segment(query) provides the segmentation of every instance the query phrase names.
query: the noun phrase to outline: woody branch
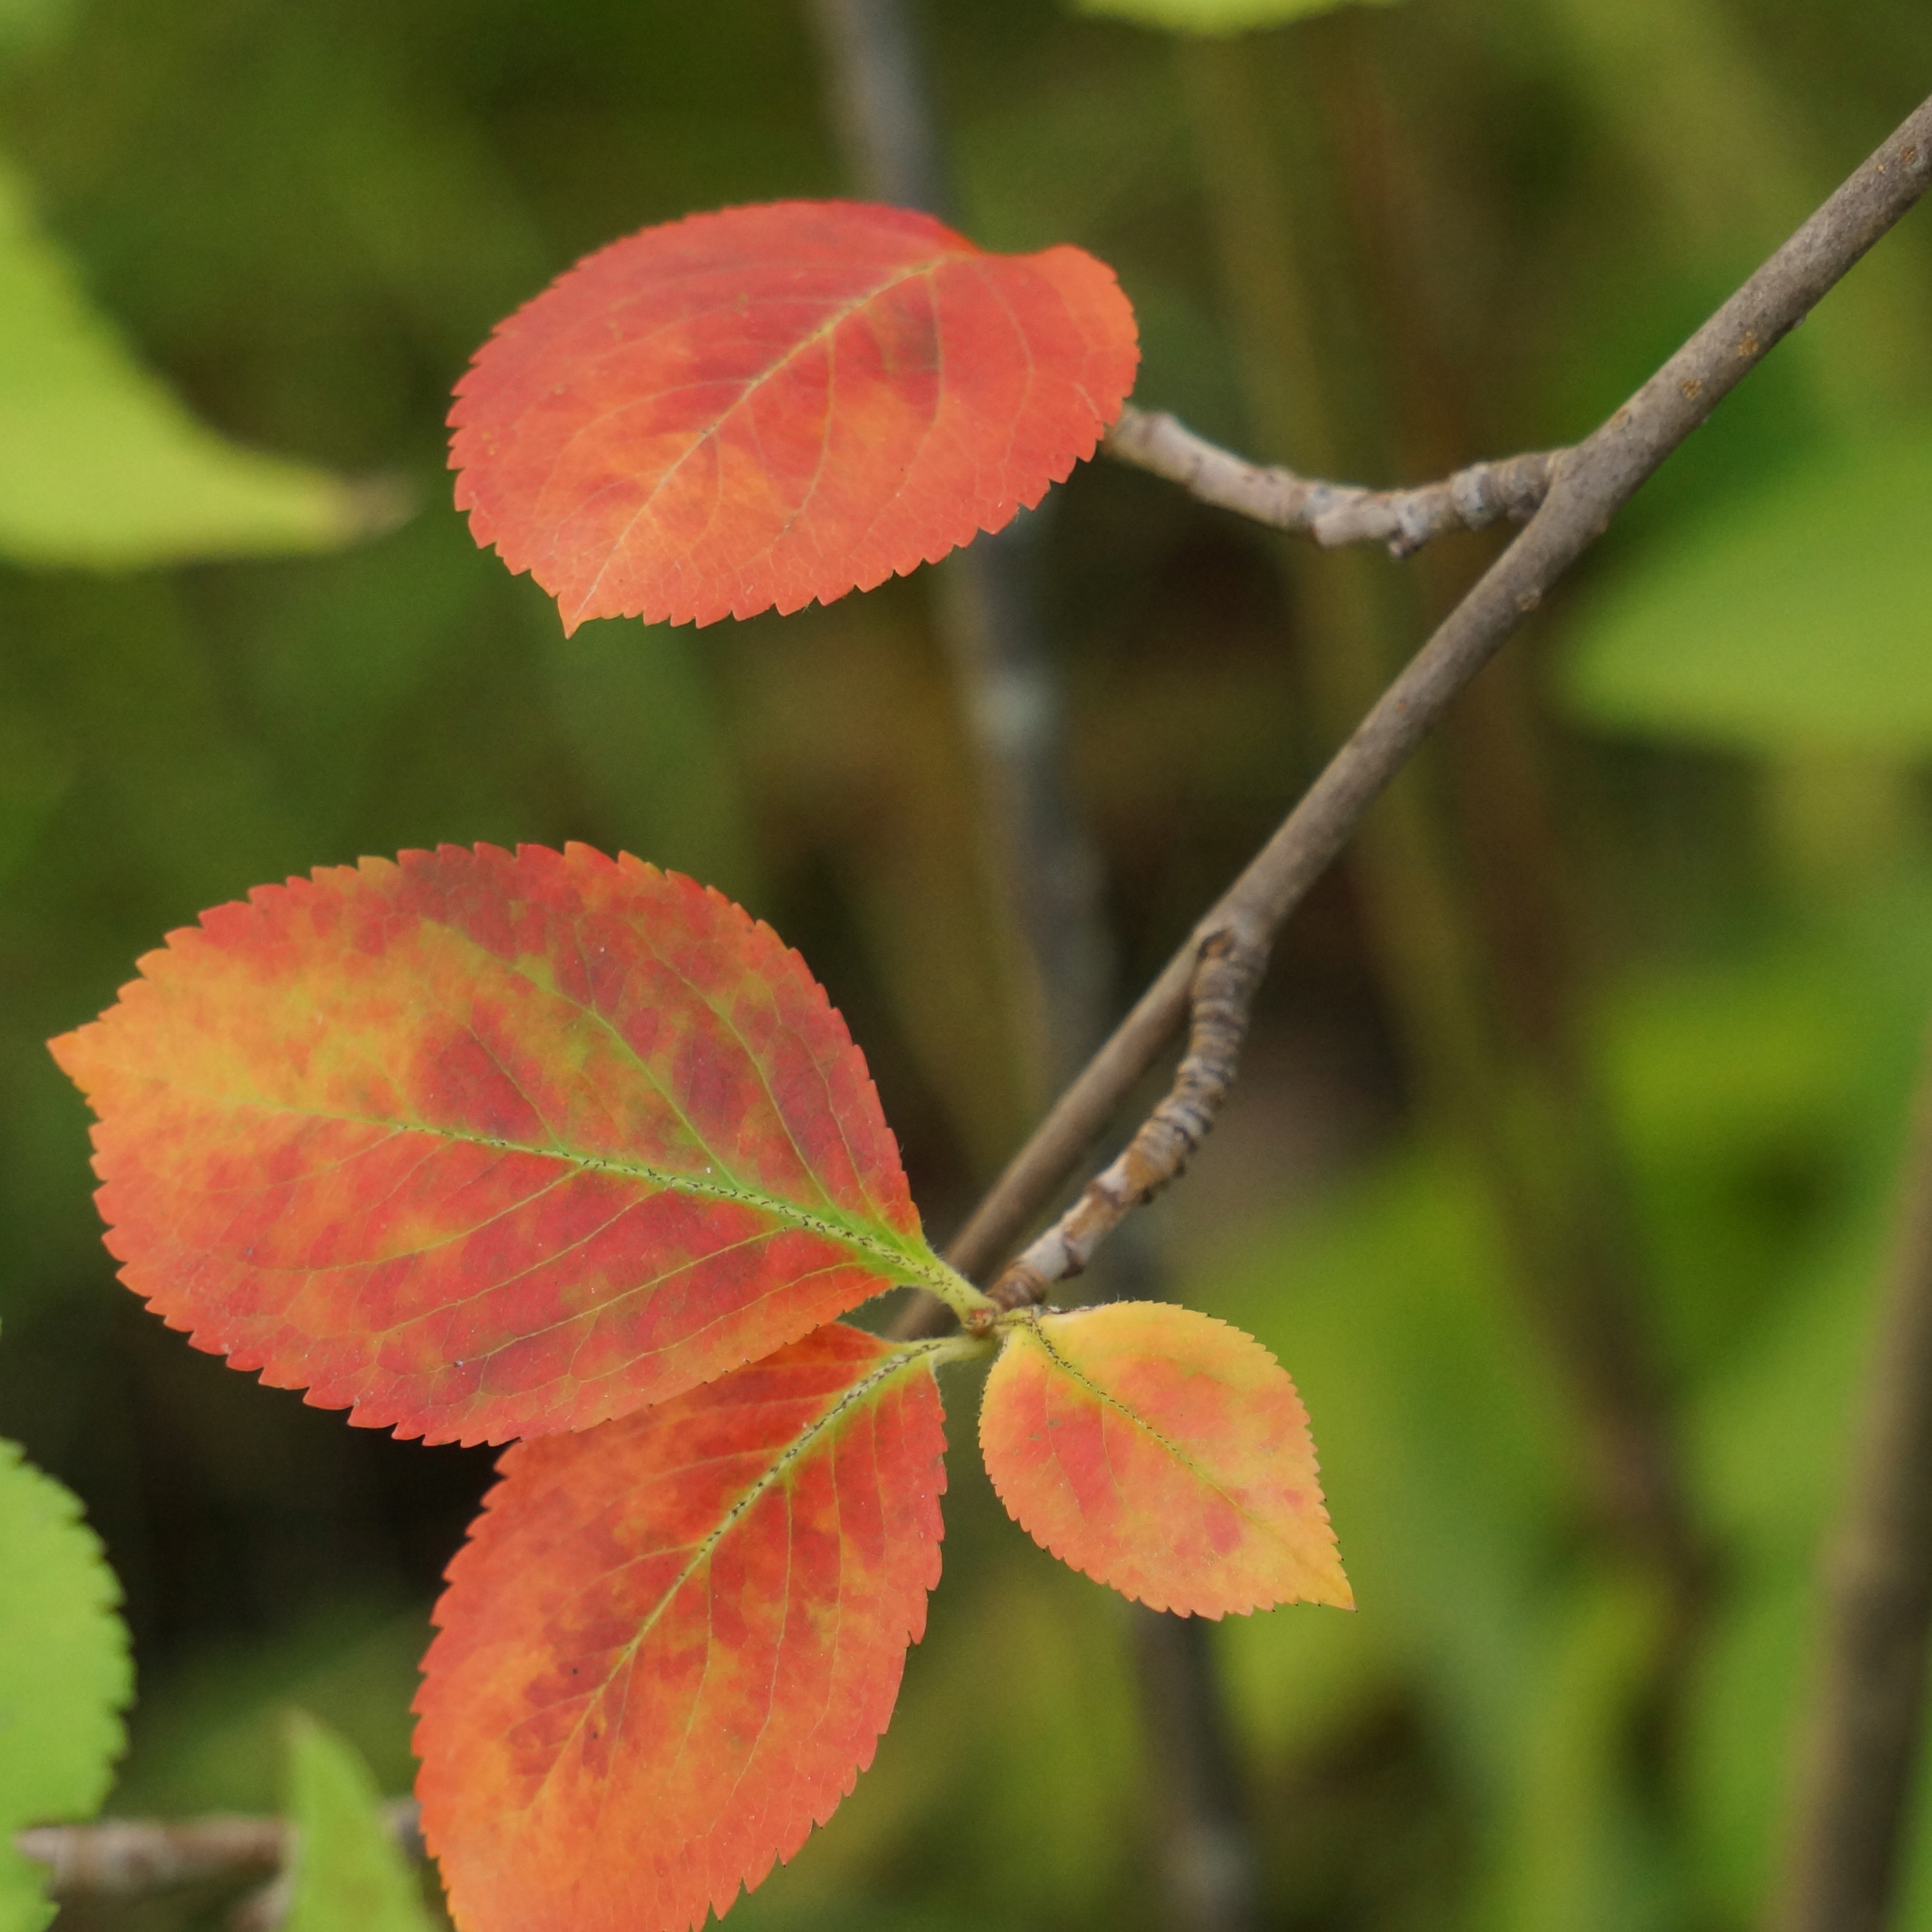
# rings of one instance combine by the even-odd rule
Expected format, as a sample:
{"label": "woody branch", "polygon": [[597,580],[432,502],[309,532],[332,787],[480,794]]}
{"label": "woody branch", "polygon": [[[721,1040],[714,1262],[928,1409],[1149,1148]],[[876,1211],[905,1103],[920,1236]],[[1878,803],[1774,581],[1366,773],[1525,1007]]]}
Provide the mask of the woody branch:
{"label": "woody branch", "polygon": [[[18,1833],[14,1843],[22,1856],[46,1868],[48,1891],[57,1900],[81,1898],[130,1898],[199,1884],[276,1873],[285,1867],[294,1839],[291,1828],[280,1817],[213,1814],[181,1820],[104,1820],[87,1824],[37,1826]],[[415,1800],[397,1798],[383,1807],[384,1822],[408,1856],[419,1859],[424,1854]]]}
{"label": "woody branch", "polygon": [[1060,1187],[1187,1015],[1202,948],[1219,933],[1242,931],[1267,944],[1351,837],[1367,812],[1450,704],[1670,454],[1709,418],[1717,405],[1922,196],[1932,178],[1932,100],[1925,101],[1632,398],[1582,442],[1550,458],[1548,488],[1527,526],[1467,594],[1383,694],[1267,844],[1204,919],[1023,1146],[950,1245],[948,1259],[964,1274],[982,1275]]}
{"label": "woody branch", "polygon": [[1143,411],[1130,405],[1104,440],[1103,450],[1115,460],[1177,483],[1196,499],[1330,548],[1360,542],[1381,542],[1400,560],[1450,530],[1479,530],[1504,520],[1526,522],[1544,502],[1564,452],[1538,452],[1474,464],[1440,482],[1408,488],[1384,490],[1311,478],[1281,466],[1260,466],[1206,440],[1168,412]]}
{"label": "woody branch", "polygon": [[1232,927],[1212,934],[1202,942],[1190,992],[1192,1021],[1190,1042],[1170,1090],[1138,1129],[1125,1151],[1088,1184],[1075,1204],[1004,1270],[987,1292],[994,1307],[974,1317],[970,1325],[989,1327],[1000,1311],[1043,1302],[1054,1283],[1082,1273],[1100,1242],[1136,1207],[1147,1204],[1180,1175],[1213,1126],[1235,1073],[1254,994],[1267,964],[1267,940]]}

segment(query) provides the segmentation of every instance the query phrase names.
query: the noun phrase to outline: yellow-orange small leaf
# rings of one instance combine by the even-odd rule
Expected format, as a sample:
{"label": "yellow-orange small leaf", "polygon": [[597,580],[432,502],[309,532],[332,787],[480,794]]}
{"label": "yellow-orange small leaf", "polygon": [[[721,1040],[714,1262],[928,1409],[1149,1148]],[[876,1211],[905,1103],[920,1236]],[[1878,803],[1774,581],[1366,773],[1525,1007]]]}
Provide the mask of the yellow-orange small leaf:
{"label": "yellow-orange small leaf", "polygon": [[1214,1318],[1167,1304],[1120,1303],[1064,1313],[1031,1314],[1012,1324],[986,1387],[980,1434],[987,1469],[1009,1512],[1045,1547],[1077,1569],[1156,1609],[1214,1617],[1300,1600],[1354,1607],[1319,1485],[1306,1412],[1288,1376],[1259,1342]]}

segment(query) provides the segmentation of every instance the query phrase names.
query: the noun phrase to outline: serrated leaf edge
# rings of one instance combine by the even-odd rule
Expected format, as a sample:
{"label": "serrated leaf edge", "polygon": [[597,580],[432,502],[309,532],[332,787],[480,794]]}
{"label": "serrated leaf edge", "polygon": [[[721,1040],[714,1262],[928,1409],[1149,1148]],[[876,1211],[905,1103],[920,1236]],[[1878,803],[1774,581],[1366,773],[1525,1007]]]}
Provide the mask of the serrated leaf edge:
{"label": "serrated leaf edge", "polygon": [[[1241,1505],[1186,1451],[1112,1394],[1074,1367],[1046,1336],[1042,1325],[1046,1317],[1077,1316],[1082,1310],[1030,1308],[1012,1312],[998,1324],[1007,1336],[1002,1350],[1026,1345],[1020,1338],[1027,1333],[1060,1372],[1124,1418],[1134,1428],[1156,1442],[1239,1516],[1278,1544],[1282,1540],[1270,1526]],[[1153,1610],[1183,1616],[1202,1613],[1216,1621],[1221,1614],[1248,1615],[1290,1600],[1257,1598],[1245,1605],[1230,1605],[1224,1612],[1198,1612],[1178,1609],[1132,1592],[1073,1559],[1022,1520],[984,1454],[985,1407],[982,1403],[981,1448],[991,1483],[1010,1516],[1049,1553],[1079,1573]],[[1203,1317],[1255,1342],[1279,1370],[1279,1358],[1246,1331],[1210,1316]],[[1332,1521],[1324,1500],[1316,1502],[1315,1510],[1333,1538]],[[1311,1467],[1318,1472],[1318,1460],[1311,1454]],[[1132,1304],[1106,1304],[1112,1307]]]}
{"label": "serrated leaf edge", "polygon": [[[710,1559],[733,1528],[813,1446],[832,1432],[854,1408],[870,1400],[890,1379],[921,1364],[930,1372],[941,1361],[983,1353],[985,1346],[970,1336],[951,1336],[920,1342],[895,1344],[888,1356],[842,1394],[836,1402],[805,1427],[746,1487],[713,1528],[694,1546],[687,1561],[605,1673],[605,1682],[618,1676],[692,1579]],[[556,1751],[537,1789],[540,1792],[565,1756],[567,1748],[587,1718],[587,1712]]]}

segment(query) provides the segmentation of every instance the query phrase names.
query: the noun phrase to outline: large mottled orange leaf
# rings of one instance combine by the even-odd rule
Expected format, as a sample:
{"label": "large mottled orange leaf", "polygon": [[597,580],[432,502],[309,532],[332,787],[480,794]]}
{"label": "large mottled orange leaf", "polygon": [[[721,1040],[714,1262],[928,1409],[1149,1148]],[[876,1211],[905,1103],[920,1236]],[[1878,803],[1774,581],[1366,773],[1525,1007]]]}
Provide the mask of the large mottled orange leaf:
{"label": "large mottled orange leaf", "polygon": [[93,1103],[99,1202],[126,1282],[196,1345],[370,1426],[464,1442],[590,1426],[735,1368],[902,1281],[961,1290],[927,1246],[862,1056],[800,958],[739,908],[687,880],[590,849],[415,852],[262,888],[172,935],[101,1020],[53,1042],[54,1054]]}
{"label": "large mottled orange leaf", "polygon": [[452,460],[475,537],[556,596],[567,629],[592,616],[704,622],[831,599],[880,583],[1004,525],[1090,454],[1131,388],[1138,356],[1133,315],[1110,269],[1072,246],[1018,257],[989,254],[928,215],[887,207],[832,200],[740,207],[648,229],[587,257],[500,326],[458,386]]}
{"label": "large mottled orange leaf", "polygon": [[1040,1543],[1072,1566],[1156,1609],[1215,1617],[1300,1600],[1353,1607],[1320,1490],[1306,1413],[1289,1378],[1263,1346],[1238,1330],[1196,1312],[1164,1304],[1120,1303],[1069,1312],[1029,1315],[1012,1324],[986,1386],[980,1434],[988,1472],[1010,1512]]}
{"label": "large mottled orange leaf", "polygon": [[956,1343],[894,1346],[836,1324],[684,1397],[590,1430],[510,1449],[469,1543],[452,1563],[417,1702],[423,1824],[463,1932],[683,1932],[759,1881],[849,1793],[891,1715],[908,1646],[923,1633],[926,1593],[938,1580],[944,1441],[932,1359]]}

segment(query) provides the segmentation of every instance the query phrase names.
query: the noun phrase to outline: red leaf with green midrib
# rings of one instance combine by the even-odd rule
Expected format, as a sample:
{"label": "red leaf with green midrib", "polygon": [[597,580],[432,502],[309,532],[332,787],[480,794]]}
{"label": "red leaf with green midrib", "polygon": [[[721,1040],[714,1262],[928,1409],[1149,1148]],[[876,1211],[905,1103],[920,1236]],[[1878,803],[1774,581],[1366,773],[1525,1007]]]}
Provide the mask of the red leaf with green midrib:
{"label": "red leaf with green midrib", "polygon": [[458,386],[451,458],[475,538],[556,596],[568,629],[588,617],[622,615],[698,623],[822,602],[877,584],[1006,524],[1092,452],[1130,389],[1138,357],[1133,314],[1108,268],[1070,246],[1020,257],[989,255],[929,215],[844,202],[789,202],[700,214],[642,231],[587,257],[500,326]]}
{"label": "red leaf with green midrib", "polygon": [[1012,1324],[986,1386],[980,1430],[988,1474],[1011,1514],[1041,1544],[1073,1567],[1156,1609],[1216,1617],[1300,1600],[1353,1607],[1322,1495],[1306,1414],[1289,1378],[1260,1342],[1234,1328],[1194,1311],[1161,1303],[1120,1303],[1066,1312],[1030,1316]]}
{"label": "red leaf with green midrib", "polygon": [[897,1282],[958,1288],[926,1246],[862,1058],[796,955],[722,896],[627,858],[478,847],[326,870],[213,911],[154,955],[102,1020],[54,1042],[55,1055],[94,1105],[100,1204],[125,1280],[196,1344],[370,1425],[466,1442],[590,1426],[768,1353]]}
{"label": "red leaf with green midrib", "polygon": [[908,1646],[923,1632],[926,1593],[938,1580],[944,1441],[931,1360],[946,1343],[897,1347],[837,1324],[697,1391],[588,1432],[518,1444],[502,1458],[502,1478],[451,1570],[417,1704],[424,1829],[464,1932],[674,1932],[722,1912],[826,1819],[868,1762],[891,1714]]}

